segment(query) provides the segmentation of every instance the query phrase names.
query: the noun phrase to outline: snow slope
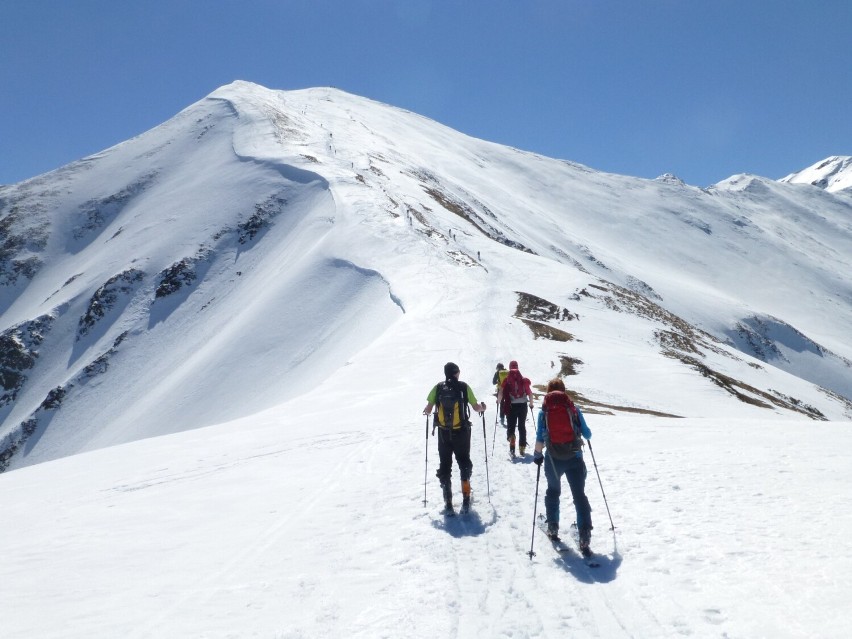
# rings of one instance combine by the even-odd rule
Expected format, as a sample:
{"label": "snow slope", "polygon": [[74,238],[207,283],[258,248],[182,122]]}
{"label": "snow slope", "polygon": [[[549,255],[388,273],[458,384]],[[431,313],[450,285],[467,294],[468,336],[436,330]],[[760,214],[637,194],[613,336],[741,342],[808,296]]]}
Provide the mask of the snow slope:
{"label": "snow slope", "polygon": [[[424,636],[587,637],[846,637],[852,629],[844,604],[850,595],[850,429],[852,382],[849,200],[847,194],[741,174],[703,191],[673,180],[641,181],[472,139],[419,116],[328,88],[281,93],[240,81],[222,88],[150,132],[49,174],[0,189],[0,380],[0,506],[4,519],[0,579],[4,637],[419,637]],[[516,359],[537,388],[561,375],[585,411],[614,530],[587,452],[599,569],[556,556],[539,534],[531,560],[536,466],[507,460],[503,430],[495,424],[490,382],[496,361]],[[437,451],[420,411],[449,359],[490,407],[473,431],[475,513],[467,520],[443,520],[435,474]]]}
{"label": "snow slope", "polygon": [[[852,328],[850,200],[826,191],[740,175],[705,190],[666,180],[652,181],[608,174],[470,138],[419,116],[328,88],[281,93],[238,81],[220,89],[159,127],[95,156],[0,191],[6,239],[1,293],[4,393],[0,401],[0,452],[4,465],[13,468],[96,448],[235,419],[292,400],[344,367],[347,384],[381,372],[397,354],[402,336],[420,344],[406,368],[419,377],[441,359],[464,357],[483,370],[512,355],[524,360],[539,384],[574,359],[575,388],[591,403],[684,416],[777,414],[792,418],[847,419],[852,412],[852,354],[846,337]],[[696,406],[692,393],[714,388],[714,402]],[[376,369],[364,368],[364,348],[375,354]],[[441,328],[434,346],[422,341],[431,328]],[[473,314],[473,324],[461,333],[458,319]]]}
{"label": "snow slope", "polygon": [[779,181],[798,184],[808,184],[822,188],[830,192],[840,192],[852,188],[852,156],[834,156],[816,163],[802,171],[788,175]]}
{"label": "snow slope", "polygon": [[[595,456],[616,531],[612,531],[591,460],[587,491],[592,504],[599,568],[590,569],[575,556],[559,557],[538,530],[532,540],[536,468],[530,461],[510,463],[500,441],[484,472],[494,425],[488,414],[485,439],[478,421],[473,431],[475,512],[449,521],[439,514],[440,492],[434,479],[435,441],[430,439],[427,503],[424,507],[424,425],[393,391],[380,392],[390,422],[377,437],[373,411],[353,399],[364,386],[341,398],[347,408],[327,406],[318,390],[300,407],[229,424],[155,438],[33,466],[0,475],[4,558],[0,572],[5,637],[223,638],[228,637],[601,637],[704,637],[843,638],[852,632],[847,603],[852,592],[852,493],[850,480],[852,432],[848,424],[750,419],[719,420],[589,416]],[[563,498],[564,518],[570,523],[570,501]]]}

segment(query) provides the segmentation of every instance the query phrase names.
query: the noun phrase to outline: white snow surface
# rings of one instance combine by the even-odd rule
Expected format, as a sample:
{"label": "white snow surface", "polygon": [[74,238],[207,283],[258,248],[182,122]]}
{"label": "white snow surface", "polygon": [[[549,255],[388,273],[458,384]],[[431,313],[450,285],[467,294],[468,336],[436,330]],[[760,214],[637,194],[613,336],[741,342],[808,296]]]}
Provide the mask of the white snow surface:
{"label": "white snow surface", "polygon": [[852,188],[852,156],[832,156],[813,165],[802,171],[788,175],[780,181],[798,184],[807,184],[819,187],[831,192],[838,192]]}
{"label": "white snow surface", "polygon": [[[2,548],[0,591],[3,637],[852,637],[847,603],[852,595],[852,346],[852,202],[846,192],[740,174],[708,188],[614,175],[470,138],[417,115],[331,89],[279,92],[236,81],[139,137],[48,174],[0,190],[3,247],[0,295],[4,396],[0,409]],[[586,451],[598,568],[551,548],[533,524],[544,503],[531,456],[511,462],[495,414],[490,380],[496,362],[516,359],[537,388],[561,374],[587,415],[597,466]],[[473,424],[474,512],[451,520],[440,515],[436,444],[420,412],[449,359],[490,409]],[[561,499],[566,531],[573,511],[566,485]]]}
{"label": "white snow surface", "polygon": [[[271,637],[706,637],[843,638],[852,631],[848,610],[852,569],[852,432],[848,424],[744,419],[712,420],[589,416],[594,454],[616,530],[612,531],[591,458],[587,488],[593,509],[593,544],[600,567],[589,568],[576,556],[558,556],[537,528],[534,535],[535,467],[529,458],[512,464],[501,441],[484,469],[494,430],[493,413],[473,428],[474,512],[448,520],[439,514],[440,494],[433,476],[436,453],[431,437],[424,507],[425,423],[413,417],[409,398],[394,387],[378,391],[391,426],[377,426],[375,410],[358,402],[370,385],[336,391],[334,403],[314,392],[297,408],[61,459],[0,475],[4,558],[0,572],[4,637]],[[571,521],[571,500],[563,495],[563,523]],[[542,511],[543,478],[537,508]]]}

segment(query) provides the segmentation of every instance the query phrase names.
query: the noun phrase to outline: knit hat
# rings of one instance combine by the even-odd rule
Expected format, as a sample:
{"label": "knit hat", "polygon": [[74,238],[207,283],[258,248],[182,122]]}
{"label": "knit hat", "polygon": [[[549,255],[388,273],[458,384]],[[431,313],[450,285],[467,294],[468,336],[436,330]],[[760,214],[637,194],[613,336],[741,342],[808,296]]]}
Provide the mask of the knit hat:
{"label": "knit hat", "polygon": [[504,370],[505,368],[503,364],[504,363],[498,363],[496,367],[497,370]]}
{"label": "knit hat", "polygon": [[456,364],[452,362],[445,363],[444,369],[445,379],[451,379],[458,373],[460,369]]}

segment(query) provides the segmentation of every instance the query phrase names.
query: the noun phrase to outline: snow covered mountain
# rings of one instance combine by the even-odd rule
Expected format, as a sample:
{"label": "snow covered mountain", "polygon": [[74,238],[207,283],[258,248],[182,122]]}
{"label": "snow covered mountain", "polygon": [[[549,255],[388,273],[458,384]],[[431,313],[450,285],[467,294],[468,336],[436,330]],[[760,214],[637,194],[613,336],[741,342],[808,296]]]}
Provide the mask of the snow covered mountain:
{"label": "snow covered mountain", "polygon": [[[702,190],[668,175],[652,181],[618,176],[470,138],[412,113],[329,89],[279,92],[239,81],[220,89],[144,135],[45,175],[0,189],[0,426],[2,549],[0,588],[4,639],[301,637],[600,637],[849,637],[852,560],[852,377],[849,191],[741,174]],[[552,376],[563,375],[593,430],[586,456],[597,568],[553,551],[534,526],[544,493],[531,458],[507,459],[504,433],[494,416],[490,385],[495,363],[515,358],[538,390]],[[472,431],[474,512],[447,519],[439,511],[435,443],[420,409],[448,359],[490,408]],[[571,497],[562,491],[563,527],[570,531]]]}
{"label": "snow covered mountain", "polygon": [[537,385],[557,373],[574,376],[568,382],[586,408],[617,414],[642,412],[681,416],[766,416],[847,419],[852,415],[852,281],[852,200],[848,193],[741,174],[704,190],[671,179],[647,180],[609,174],[468,137],[415,114],[327,88],[284,92],[239,81],[219,89],[152,131],[60,169],[0,190],[0,311],[1,419],[0,458],[4,467],[14,468],[102,447],[238,419],[295,400],[317,387],[352,387],[359,379],[431,381],[445,359],[457,360],[484,385],[497,360],[518,359]]}
{"label": "snow covered mountain", "polygon": [[780,181],[795,184],[808,184],[820,187],[830,192],[848,191],[852,186],[852,156],[833,156],[815,164],[802,171],[788,175]]}

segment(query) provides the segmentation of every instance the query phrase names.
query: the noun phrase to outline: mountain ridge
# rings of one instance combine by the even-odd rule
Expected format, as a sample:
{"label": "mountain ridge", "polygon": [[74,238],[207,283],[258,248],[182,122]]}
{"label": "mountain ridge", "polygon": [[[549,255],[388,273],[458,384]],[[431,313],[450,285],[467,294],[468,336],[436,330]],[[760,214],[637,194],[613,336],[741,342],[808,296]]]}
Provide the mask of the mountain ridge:
{"label": "mountain ridge", "polygon": [[801,171],[793,173],[781,179],[780,181],[795,184],[809,184],[833,193],[848,192],[852,189],[852,156],[832,156],[820,161]]}
{"label": "mountain ridge", "polygon": [[[734,414],[741,404],[823,419],[852,416],[852,353],[843,338],[852,327],[852,287],[843,277],[852,254],[849,199],[838,193],[743,174],[702,190],[673,180],[652,181],[609,174],[465,136],[425,117],[329,88],[282,92],[239,81],[218,89],[153,130],[61,169],[0,190],[0,223],[5,232],[1,300],[5,402],[0,408],[0,458],[13,467],[131,440],[235,419],[289,401],[347,375],[364,375],[368,360],[403,377],[433,358],[455,359],[459,351],[486,371],[506,352],[528,352],[532,361],[581,360],[573,385],[589,402],[675,415],[702,415],[708,410],[674,397],[666,378],[684,370],[719,389]],[[440,354],[412,351],[407,367],[393,361],[400,332],[411,339],[439,328],[448,336]],[[640,383],[616,370],[621,365],[588,344],[622,350],[654,373]],[[527,318],[520,303],[529,294],[577,318]],[[574,335],[587,316],[616,333]],[[772,337],[782,328],[811,346],[798,350]],[[617,338],[617,314],[630,317],[629,337]],[[472,340],[452,324],[465,314],[465,329],[480,336]],[[541,363],[533,369],[538,381],[550,372]],[[789,303],[790,291],[814,308]]]}

